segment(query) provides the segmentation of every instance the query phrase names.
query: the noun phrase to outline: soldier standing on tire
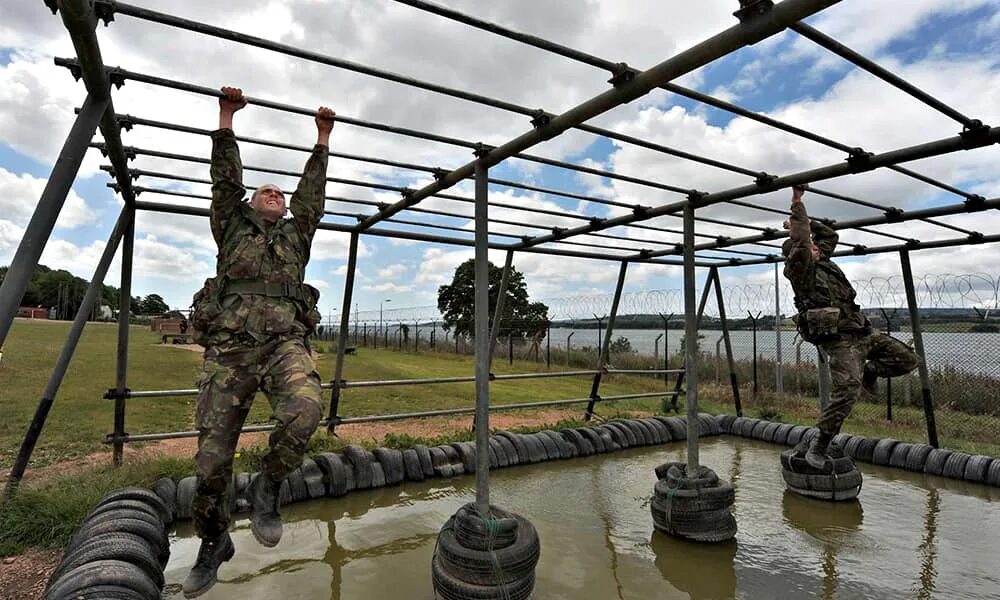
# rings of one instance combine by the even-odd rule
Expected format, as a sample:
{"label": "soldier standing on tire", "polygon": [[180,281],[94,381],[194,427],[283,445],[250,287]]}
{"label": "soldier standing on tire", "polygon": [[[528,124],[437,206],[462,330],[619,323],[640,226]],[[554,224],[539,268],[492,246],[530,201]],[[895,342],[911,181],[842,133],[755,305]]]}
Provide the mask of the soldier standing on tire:
{"label": "soldier standing on tire", "polygon": [[273,548],[281,538],[282,524],[278,510],[280,485],[289,472],[299,467],[308,442],[318,425],[322,412],[320,379],[306,342],[321,317],[316,309],[318,291],[303,282],[312,240],[324,210],[329,138],[335,113],[325,106],[318,109],[315,120],[319,136],[290,203],[291,218],[286,218],[285,194],[275,185],[260,186],[245,203],[241,159],[232,126],[233,115],[248,103],[239,88],[221,88],[219,129],[212,133],[211,177],[212,181],[211,230],[219,250],[216,277],[210,278],[194,297],[191,321],[194,341],[206,347],[195,416],[199,437],[196,457],[197,485],[192,510],[196,530],[202,541],[196,562],[182,589],[189,599],[203,594],[216,583],[218,566],[232,557],[235,549],[227,530],[230,521],[228,491],[232,475],[232,462],[239,435],[257,390],[267,394],[275,427],[259,474],[246,492],[253,507],[252,532],[261,544]]}
{"label": "soldier standing on tire", "polygon": [[835,230],[823,223],[808,218],[802,198],[806,188],[802,186],[793,189],[790,218],[785,224],[791,236],[781,247],[786,258],[784,274],[793,287],[797,312],[795,319],[799,333],[806,340],[824,351],[828,357],[832,382],[831,401],[821,414],[817,423],[819,434],[811,440],[805,459],[814,469],[826,469],[829,464],[828,447],[857,401],[862,387],[870,394],[875,394],[877,377],[898,377],[916,369],[919,357],[905,344],[883,333],[873,333],[871,325],[855,302],[856,292],[838,266],[830,260],[839,237]]}

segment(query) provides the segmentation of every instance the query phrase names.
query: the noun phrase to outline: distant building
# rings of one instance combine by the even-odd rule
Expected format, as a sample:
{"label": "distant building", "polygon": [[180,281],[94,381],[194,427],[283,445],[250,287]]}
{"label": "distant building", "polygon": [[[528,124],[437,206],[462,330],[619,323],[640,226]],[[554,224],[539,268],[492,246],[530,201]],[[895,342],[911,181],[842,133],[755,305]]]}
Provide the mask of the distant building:
{"label": "distant building", "polygon": [[38,307],[19,307],[17,315],[19,317],[34,319],[48,319],[48,311],[46,308]]}

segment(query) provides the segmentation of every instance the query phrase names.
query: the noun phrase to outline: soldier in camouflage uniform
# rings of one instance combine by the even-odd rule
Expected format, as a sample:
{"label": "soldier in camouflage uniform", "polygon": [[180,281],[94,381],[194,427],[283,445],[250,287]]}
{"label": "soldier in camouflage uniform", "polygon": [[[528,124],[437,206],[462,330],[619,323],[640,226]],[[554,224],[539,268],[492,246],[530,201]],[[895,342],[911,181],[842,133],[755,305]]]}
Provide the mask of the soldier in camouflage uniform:
{"label": "soldier in camouflage uniform", "polygon": [[800,335],[824,351],[828,358],[832,382],[831,400],[820,416],[817,425],[820,434],[811,440],[805,459],[814,468],[823,469],[828,466],[828,446],[858,399],[862,388],[874,395],[877,377],[898,377],[916,369],[919,358],[907,345],[881,332],[873,332],[869,321],[855,302],[856,292],[838,266],[831,259],[839,237],[836,231],[819,221],[810,221],[802,201],[805,187],[793,189],[790,218],[785,225],[791,235],[782,248],[786,258],[784,274],[793,287],[798,314],[795,319]]}
{"label": "soldier in camouflage uniform", "polygon": [[316,308],[319,292],[303,282],[312,240],[323,213],[329,138],[333,125],[334,111],[321,106],[316,115],[318,139],[290,202],[291,218],[286,219],[285,199],[281,189],[274,185],[260,186],[245,203],[241,161],[232,125],[233,114],[247,104],[240,89],[224,87],[220,103],[220,128],[212,133],[213,145],[210,171],[212,182],[211,230],[219,249],[216,275],[195,295],[191,323],[194,340],[206,347],[195,416],[199,436],[196,462],[197,486],[192,508],[196,531],[203,542],[195,565],[183,586],[185,597],[197,597],[215,584],[219,565],[233,556],[234,548],[227,530],[230,519],[228,493],[236,444],[256,391],[261,390],[268,396],[275,428],[269,439],[270,451],[264,458],[262,469],[247,491],[254,510],[251,529],[260,543],[271,548],[279,542],[282,528],[278,505],[279,488],[288,473],[300,466],[307,443],[317,427],[322,413],[320,378],[307,347],[307,337],[321,318]]}

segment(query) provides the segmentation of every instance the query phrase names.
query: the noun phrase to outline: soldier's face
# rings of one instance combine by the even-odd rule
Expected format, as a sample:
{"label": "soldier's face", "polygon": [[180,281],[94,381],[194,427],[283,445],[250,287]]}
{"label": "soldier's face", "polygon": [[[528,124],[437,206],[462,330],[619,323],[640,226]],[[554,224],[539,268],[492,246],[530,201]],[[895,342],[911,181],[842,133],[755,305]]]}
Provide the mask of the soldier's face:
{"label": "soldier's face", "polygon": [[813,244],[811,247],[811,252],[814,259],[819,260],[822,256],[822,254],[820,250],[817,245]]}
{"label": "soldier's face", "polygon": [[267,222],[273,223],[282,218],[286,212],[285,198],[283,192],[276,186],[268,184],[257,189],[251,200],[251,207]]}

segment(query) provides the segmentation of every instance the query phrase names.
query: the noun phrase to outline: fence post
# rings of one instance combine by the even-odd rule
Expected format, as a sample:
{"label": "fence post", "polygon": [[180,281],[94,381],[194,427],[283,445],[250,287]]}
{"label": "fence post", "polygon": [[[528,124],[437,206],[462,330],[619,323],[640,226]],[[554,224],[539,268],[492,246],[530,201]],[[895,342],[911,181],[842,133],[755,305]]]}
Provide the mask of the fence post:
{"label": "fence post", "polygon": [[900,259],[911,322],[913,343],[919,360],[918,365],[922,388],[922,396],[928,435],[928,443],[935,448],[939,447],[938,436],[930,386],[929,375],[926,363],[926,356],[914,287],[913,279],[908,250],[900,250]]}
{"label": "fence post", "polygon": [[774,325],[776,338],[775,361],[776,395],[780,398],[783,394],[783,376],[782,353],[782,327],[780,296],[780,281],[779,266],[776,262],[774,267],[775,283],[775,320]]}
{"label": "fence post", "polygon": [[121,281],[119,304],[118,337],[115,391],[113,461],[114,466],[120,466],[123,458],[125,430],[125,413],[126,409],[128,352],[130,319],[130,308],[135,231],[135,210],[129,207],[126,228],[122,238]]}
{"label": "fence post", "polygon": [[[892,378],[886,378],[886,417],[889,422],[893,422],[892,405]],[[879,308],[886,323],[885,334],[890,335],[892,331],[892,316],[893,318],[898,310],[894,309],[892,315],[888,314],[884,308]]]}
{"label": "fence post", "polygon": [[603,373],[607,368],[611,340],[628,267],[628,261],[621,261],[619,275],[612,302],[611,310],[608,319],[608,328],[599,351],[598,371],[594,377],[588,405],[584,418],[589,421],[592,417],[595,404],[600,399],[599,391]]}
{"label": "fence post", "polygon": [[659,361],[659,342],[663,337],[662,333],[655,338],[654,343],[654,364],[657,364]]}
{"label": "fence post", "polygon": [[752,323],[752,362],[753,384],[752,390],[754,400],[756,401],[758,394],[759,387],[758,384],[758,366],[757,343],[758,320],[760,317],[761,311],[755,316],[748,311],[748,316]]}
{"label": "fence post", "polygon": [[415,329],[414,342],[414,351],[415,353],[419,352],[419,321],[415,321],[415,326],[414,331]]}
{"label": "fence post", "polygon": [[567,368],[570,364],[570,351],[571,339],[576,332],[572,330],[567,337],[566,352],[566,359],[565,359]]}
{"label": "fence post", "polygon": [[722,290],[721,281],[717,267],[711,267],[709,276],[714,280],[714,284],[719,312],[719,316],[725,344],[730,375],[730,382],[734,400],[734,405],[738,416],[742,416],[742,406],[739,391],[739,386],[736,372],[735,363],[729,331],[726,317],[724,297]]}
{"label": "fence post", "polygon": [[546,333],[546,358],[547,368],[551,368],[551,326],[547,324]]}
{"label": "fence post", "polygon": [[353,232],[350,237],[347,269],[344,292],[340,328],[338,332],[338,343],[329,415],[327,428],[330,433],[334,433],[338,419],[339,403],[341,395],[342,379],[345,353],[349,331],[350,310],[356,271],[357,255],[359,236],[358,232]]}

